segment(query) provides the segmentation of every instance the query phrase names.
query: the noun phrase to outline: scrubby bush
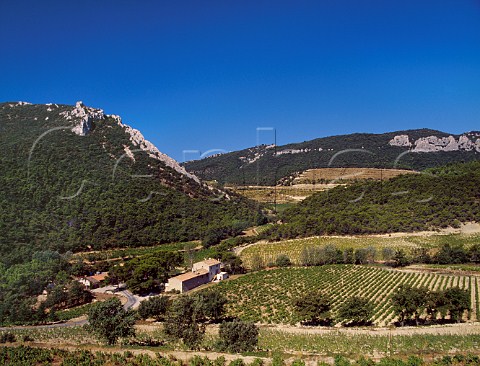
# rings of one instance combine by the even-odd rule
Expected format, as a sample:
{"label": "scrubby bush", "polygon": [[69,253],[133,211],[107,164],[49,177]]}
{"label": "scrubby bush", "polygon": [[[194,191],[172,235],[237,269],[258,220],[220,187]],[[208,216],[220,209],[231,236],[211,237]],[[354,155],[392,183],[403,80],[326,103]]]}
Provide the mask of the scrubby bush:
{"label": "scrubby bush", "polygon": [[257,326],[253,323],[236,320],[231,322],[224,322],[220,325],[219,334],[220,341],[219,342],[219,349],[230,352],[241,352],[252,351],[258,346],[258,337],[259,331]]}
{"label": "scrubby bush", "polygon": [[283,254],[281,254],[276,258],[275,265],[278,267],[287,267],[292,265],[290,258],[287,255]]}

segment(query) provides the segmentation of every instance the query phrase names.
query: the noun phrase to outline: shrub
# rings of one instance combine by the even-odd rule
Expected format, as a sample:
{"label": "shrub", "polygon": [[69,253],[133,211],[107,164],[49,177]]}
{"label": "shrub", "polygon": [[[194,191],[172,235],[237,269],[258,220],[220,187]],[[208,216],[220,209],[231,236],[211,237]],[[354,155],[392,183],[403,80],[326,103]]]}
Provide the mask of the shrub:
{"label": "shrub", "polygon": [[34,340],[31,336],[27,335],[25,335],[22,337],[22,341],[25,342],[33,342]]}
{"label": "shrub", "polygon": [[223,322],[220,326],[219,332],[220,342],[220,349],[231,352],[241,352],[252,351],[258,346],[258,335],[259,331],[257,326],[253,323],[250,323],[236,320],[232,322]]}
{"label": "shrub", "polygon": [[275,265],[279,267],[287,267],[292,265],[290,258],[287,255],[283,254],[281,254],[276,258]]}

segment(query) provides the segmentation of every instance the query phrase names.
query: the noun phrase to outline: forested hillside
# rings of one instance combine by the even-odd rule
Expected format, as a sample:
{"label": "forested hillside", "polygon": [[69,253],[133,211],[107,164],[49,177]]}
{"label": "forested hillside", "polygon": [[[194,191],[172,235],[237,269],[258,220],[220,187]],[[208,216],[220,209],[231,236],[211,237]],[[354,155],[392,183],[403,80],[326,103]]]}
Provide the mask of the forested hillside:
{"label": "forested hillside", "polygon": [[450,226],[458,226],[460,222],[480,221],[480,161],[448,165],[444,167],[430,169],[421,174],[405,175],[381,182],[370,181],[355,183],[345,187],[337,187],[325,192],[316,193],[299,204],[284,211],[281,217],[284,224],[272,226],[268,235],[275,239],[328,234],[364,234],[428,230]]}
{"label": "forested hillside", "polygon": [[234,194],[210,188],[185,171],[172,159],[161,153],[137,131],[122,123],[119,117],[105,114],[100,110],[89,108],[80,103],[76,106],[56,105],[31,105],[23,103],[2,103],[0,107],[0,186],[0,262],[9,265],[30,260],[33,252],[49,249],[61,252],[118,247],[146,246],[166,242],[200,239],[210,230],[228,227],[242,228],[260,222],[264,219],[257,206]]}
{"label": "forested hillside", "polygon": [[275,185],[278,181],[291,175],[308,169],[332,167],[375,168],[396,168],[418,170],[444,165],[448,163],[476,160],[480,159],[480,132],[471,132],[460,135],[452,135],[444,132],[428,129],[400,131],[381,134],[358,133],[320,138],[308,141],[280,146],[264,145],[205,158],[201,160],[189,161],[184,164],[187,170],[204,179],[217,181],[223,183],[245,185]]}

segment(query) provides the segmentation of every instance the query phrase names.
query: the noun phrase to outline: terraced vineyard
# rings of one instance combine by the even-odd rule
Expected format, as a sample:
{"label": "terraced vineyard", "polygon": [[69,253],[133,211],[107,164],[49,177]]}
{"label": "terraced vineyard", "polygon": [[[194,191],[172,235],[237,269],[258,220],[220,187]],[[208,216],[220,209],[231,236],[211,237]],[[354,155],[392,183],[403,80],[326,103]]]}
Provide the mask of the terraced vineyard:
{"label": "terraced vineyard", "polygon": [[478,298],[480,282],[480,278],[473,276],[458,276],[429,273],[406,272],[375,267],[348,265],[333,265],[329,266],[302,268],[289,268],[256,272],[231,281],[220,283],[218,288],[229,298],[228,314],[245,320],[264,323],[273,323],[294,324],[301,321],[293,310],[292,303],[294,299],[304,294],[308,291],[319,290],[329,294],[333,300],[333,314],[346,298],[357,295],[370,299],[375,305],[375,316],[371,319],[376,325],[385,326],[395,321],[390,299],[390,295],[401,284],[409,284],[415,287],[425,286],[437,290],[457,286],[461,288],[470,290],[473,310],[467,316],[472,320],[478,320],[480,313]]}
{"label": "terraced vineyard", "polygon": [[248,247],[241,251],[241,258],[248,268],[249,267],[253,256],[258,254],[264,261],[264,263],[274,262],[277,257],[281,254],[287,255],[293,263],[298,264],[301,251],[305,247],[333,245],[342,250],[349,248],[363,248],[372,247],[377,250],[377,260],[381,259],[381,252],[382,248],[403,249],[407,252],[416,247],[433,248],[438,247],[445,243],[456,244],[462,244],[467,247],[472,244],[480,242],[480,234],[451,234],[449,235],[425,235],[393,236],[389,237],[383,236],[359,236],[355,237],[341,236],[327,236],[287,240],[276,242],[262,242]]}

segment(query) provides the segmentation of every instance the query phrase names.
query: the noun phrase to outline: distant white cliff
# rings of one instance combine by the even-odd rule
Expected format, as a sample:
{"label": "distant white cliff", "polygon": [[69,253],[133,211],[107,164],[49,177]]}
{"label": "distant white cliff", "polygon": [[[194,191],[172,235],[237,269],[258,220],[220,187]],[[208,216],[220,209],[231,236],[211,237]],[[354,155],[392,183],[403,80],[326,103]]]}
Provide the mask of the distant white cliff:
{"label": "distant white cliff", "polygon": [[447,152],[452,151],[470,151],[475,150],[480,153],[480,133],[475,133],[462,134],[458,139],[451,135],[447,137],[428,136],[420,138],[411,143],[408,135],[398,135],[389,141],[389,145],[403,147],[413,147],[411,151],[414,152],[432,152],[443,151]]}

